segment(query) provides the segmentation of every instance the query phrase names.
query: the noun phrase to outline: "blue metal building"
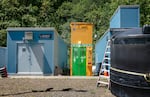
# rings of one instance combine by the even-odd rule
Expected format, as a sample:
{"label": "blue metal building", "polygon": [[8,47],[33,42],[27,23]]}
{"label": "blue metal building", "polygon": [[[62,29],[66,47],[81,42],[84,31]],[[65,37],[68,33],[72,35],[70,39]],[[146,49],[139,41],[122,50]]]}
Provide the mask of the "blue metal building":
{"label": "blue metal building", "polygon": [[62,69],[66,66],[67,62],[67,45],[60,37],[54,28],[8,28],[7,31],[8,31],[7,36],[7,40],[8,56],[8,60],[7,69],[9,74],[33,74],[50,75],[54,75],[55,72],[60,73],[61,73]]}
{"label": "blue metal building", "polygon": [[[104,56],[105,51],[107,43],[107,42],[111,37],[114,33],[115,32],[114,30],[112,34],[112,30],[111,32],[112,28],[120,28],[124,29],[127,28],[131,28],[135,27],[135,28],[140,26],[140,14],[139,10],[140,10],[138,5],[125,5],[123,6],[119,6],[115,12],[114,13],[111,19],[110,20],[110,26],[109,28],[100,39],[96,42],[95,49],[95,64],[97,65],[96,72],[98,72],[98,67],[99,67],[98,65],[102,63]],[[116,31],[117,33],[117,30]]]}
{"label": "blue metal building", "polygon": [[139,7],[138,5],[125,5],[123,6],[119,6],[115,12],[114,13],[110,20],[110,28],[126,28],[135,27],[139,27],[140,25],[140,16],[139,12],[140,14],[139,10],[140,12]]}
{"label": "blue metal building", "polygon": [[5,47],[0,47],[0,68],[4,66],[6,66],[7,62],[7,48]]}

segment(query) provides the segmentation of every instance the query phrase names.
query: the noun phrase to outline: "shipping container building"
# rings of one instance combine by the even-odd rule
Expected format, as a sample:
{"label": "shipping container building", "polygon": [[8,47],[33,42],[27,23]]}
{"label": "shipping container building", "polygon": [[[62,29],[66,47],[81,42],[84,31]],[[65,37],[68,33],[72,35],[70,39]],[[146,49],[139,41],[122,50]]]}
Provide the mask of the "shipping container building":
{"label": "shipping container building", "polygon": [[8,31],[7,35],[7,39],[8,57],[8,62],[7,67],[9,75],[10,74],[29,74],[48,75],[60,74],[62,73],[62,69],[66,67],[67,63],[67,45],[60,37],[55,29],[56,28],[8,28],[7,31]]}
{"label": "shipping container building", "polygon": [[112,35],[116,34],[113,32],[117,32],[119,31],[120,33],[120,30],[116,31],[111,31],[112,29],[110,28],[117,28],[113,30],[116,30],[118,28],[122,28],[122,30],[125,30],[126,28],[130,29],[128,28],[136,28],[140,26],[140,14],[139,10],[140,10],[138,5],[122,5],[121,7],[120,5],[114,13],[110,20],[110,27],[108,29],[100,39],[96,42],[95,47],[95,62],[96,66],[95,75],[97,75],[99,71],[99,68],[103,60],[105,52],[106,46],[108,41],[108,39],[109,41],[112,36]]}
{"label": "shipping container building", "polygon": [[70,24],[71,28],[71,49],[70,53],[71,51],[70,58],[70,75],[77,76],[91,76],[92,74],[92,38],[93,28],[93,24],[89,23],[81,22],[73,22]]}

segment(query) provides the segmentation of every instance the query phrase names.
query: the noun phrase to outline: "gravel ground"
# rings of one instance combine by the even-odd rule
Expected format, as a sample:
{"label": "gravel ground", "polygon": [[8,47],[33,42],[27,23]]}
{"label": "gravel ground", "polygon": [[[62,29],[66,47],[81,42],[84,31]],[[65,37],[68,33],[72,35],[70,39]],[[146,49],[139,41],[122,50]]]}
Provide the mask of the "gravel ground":
{"label": "gravel ground", "polygon": [[74,79],[70,78],[33,78],[0,78],[0,97],[116,97],[111,94],[111,93],[107,88],[106,86],[96,87],[96,78],[92,79],[93,78],[81,78],[83,79],[78,78]]}

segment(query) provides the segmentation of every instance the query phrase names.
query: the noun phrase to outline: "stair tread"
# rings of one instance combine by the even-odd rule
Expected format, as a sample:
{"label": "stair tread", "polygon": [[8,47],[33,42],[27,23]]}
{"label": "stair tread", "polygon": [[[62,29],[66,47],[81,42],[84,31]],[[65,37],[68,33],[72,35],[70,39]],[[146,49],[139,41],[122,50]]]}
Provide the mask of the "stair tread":
{"label": "stair tread", "polygon": [[98,77],[103,78],[109,79],[109,76],[100,75],[100,76]]}
{"label": "stair tread", "polygon": [[105,63],[101,64],[104,66],[105,65],[106,66],[110,66],[110,64]]}
{"label": "stair tread", "polygon": [[97,82],[97,83],[106,84],[108,85],[109,83],[110,82],[98,81]]}

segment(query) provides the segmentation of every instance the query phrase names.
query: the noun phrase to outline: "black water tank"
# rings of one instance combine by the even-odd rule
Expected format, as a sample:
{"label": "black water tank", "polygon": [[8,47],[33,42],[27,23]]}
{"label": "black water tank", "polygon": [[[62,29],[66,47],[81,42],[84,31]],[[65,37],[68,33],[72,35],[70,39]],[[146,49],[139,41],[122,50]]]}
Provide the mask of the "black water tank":
{"label": "black water tank", "polygon": [[[129,29],[126,31],[122,33],[115,34],[112,38],[111,43],[111,65],[110,76],[111,92],[118,97],[150,97],[150,32],[144,32],[144,30],[140,28],[136,28],[132,29]],[[148,28],[146,27],[144,28],[147,28],[147,31],[149,31]]]}

